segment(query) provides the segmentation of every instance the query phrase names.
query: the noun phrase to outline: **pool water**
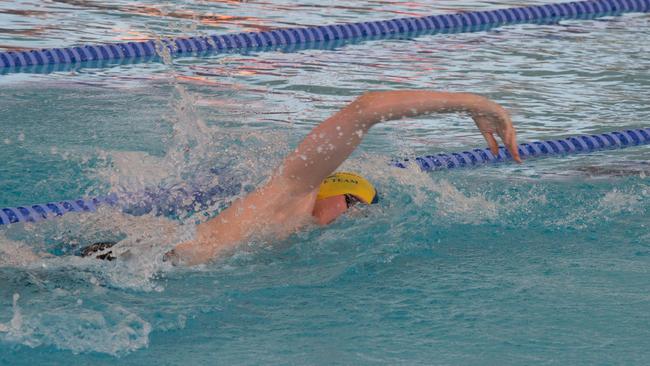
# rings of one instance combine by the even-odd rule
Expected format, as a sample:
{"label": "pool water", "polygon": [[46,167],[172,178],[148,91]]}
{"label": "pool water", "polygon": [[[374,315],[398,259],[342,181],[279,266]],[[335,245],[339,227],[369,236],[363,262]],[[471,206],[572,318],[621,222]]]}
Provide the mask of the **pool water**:
{"label": "pool water", "polygon": [[[382,203],[358,210],[325,229],[311,228],[280,242],[264,238],[244,245],[232,256],[195,268],[171,268],[159,260],[161,254],[193,233],[194,224],[214,215],[234,198],[258,186],[311,128],[365,91],[409,88],[479,92],[511,110],[520,142],[645,127],[650,116],[650,45],[650,18],[646,13],[542,25],[518,25],[480,32],[362,42],[329,49],[218,55],[98,68],[78,68],[46,74],[22,73],[0,75],[0,207],[188,184],[238,184],[214,205],[173,217],[132,216],[109,207],[92,214],[72,215],[42,223],[0,227],[0,364],[19,365],[76,363],[97,365],[254,364],[559,364],[647,364],[650,360],[650,183],[649,146],[456,171],[425,173],[388,167],[390,158],[462,150],[485,145],[469,117],[457,115],[431,116],[387,123],[374,128],[344,168],[360,172],[378,186]],[[217,33],[371,20],[551,2],[445,1],[428,2],[362,1],[329,5],[313,1],[176,2],[160,5],[141,2],[21,1],[0,4],[0,48],[6,50],[208,33]],[[134,253],[132,260],[108,262],[83,259],[73,255],[86,244],[115,239]]]}

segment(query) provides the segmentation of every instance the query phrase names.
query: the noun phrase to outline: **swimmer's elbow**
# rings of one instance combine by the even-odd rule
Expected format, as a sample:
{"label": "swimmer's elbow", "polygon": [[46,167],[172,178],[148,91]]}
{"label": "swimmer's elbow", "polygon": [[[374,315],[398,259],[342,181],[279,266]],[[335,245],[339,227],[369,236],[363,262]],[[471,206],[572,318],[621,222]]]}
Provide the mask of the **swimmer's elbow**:
{"label": "swimmer's elbow", "polygon": [[377,123],[383,120],[381,114],[381,101],[385,92],[377,91],[370,91],[364,93],[351,103],[350,107],[357,115],[356,122],[360,122],[367,124],[368,128]]}
{"label": "swimmer's elbow", "polygon": [[373,107],[379,97],[382,92],[372,91],[367,91],[360,96],[356,98],[356,100],[351,104],[355,104],[359,108],[364,109],[362,110],[367,110]]}

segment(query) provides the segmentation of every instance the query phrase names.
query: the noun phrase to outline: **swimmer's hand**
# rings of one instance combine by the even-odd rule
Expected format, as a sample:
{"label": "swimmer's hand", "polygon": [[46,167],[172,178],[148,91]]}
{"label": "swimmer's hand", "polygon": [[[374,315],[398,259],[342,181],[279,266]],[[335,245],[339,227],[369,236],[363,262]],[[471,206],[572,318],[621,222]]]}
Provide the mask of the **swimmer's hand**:
{"label": "swimmer's hand", "polygon": [[185,242],[178,245],[172,250],[165,253],[163,257],[163,262],[168,262],[174,266],[181,266],[179,265],[191,266],[205,263],[211,259],[216,258],[218,250],[212,245],[202,242],[194,241],[192,242]]}
{"label": "swimmer's hand", "polygon": [[509,114],[505,109],[498,104],[486,98],[480,97],[472,106],[470,113],[480,131],[486,140],[493,155],[498,155],[498,144],[494,136],[494,132],[499,136],[515,161],[519,163],[522,163],[518,150],[518,145],[516,139],[516,133]]}

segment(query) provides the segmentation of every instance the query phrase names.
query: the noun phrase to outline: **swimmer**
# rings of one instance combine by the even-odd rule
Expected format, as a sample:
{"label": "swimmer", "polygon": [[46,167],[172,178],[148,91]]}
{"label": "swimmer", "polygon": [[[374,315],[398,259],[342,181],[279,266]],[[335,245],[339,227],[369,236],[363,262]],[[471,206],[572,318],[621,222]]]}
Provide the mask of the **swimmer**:
{"label": "swimmer", "polygon": [[377,201],[377,194],[370,182],[354,173],[334,172],[357,147],[368,130],[377,123],[433,113],[466,113],[470,115],[486,140],[493,154],[497,154],[498,145],[494,135],[498,134],[516,162],[521,162],[518,152],[515,131],[507,111],[495,102],[475,94],[410,90],[400,91],[367,92],[313,129],[292,153],[287,156],[278,170],[274,172],[266,184],[249,194],[237,200],[217,216],[206,222],[198,225],[195,239],[178,245],[163,258],[175,265],[195,265],[207,262],[232,250],[239,244],[259,235],[283,238],[311,223],[327,226],[356,203],[371,204]]}

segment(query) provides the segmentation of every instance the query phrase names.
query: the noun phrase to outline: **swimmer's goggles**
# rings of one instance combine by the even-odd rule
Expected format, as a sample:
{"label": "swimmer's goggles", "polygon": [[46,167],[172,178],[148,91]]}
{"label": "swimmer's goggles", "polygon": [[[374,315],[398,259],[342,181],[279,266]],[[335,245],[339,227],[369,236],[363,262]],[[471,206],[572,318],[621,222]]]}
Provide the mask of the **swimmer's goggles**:
{"label": "swimmer's goggles", "polygon": [[378,195],[376,190],[370,182],[364,178],[356,174],[348,172],[338,172],[329,176],[321,183],[317,197],[318,200],[344,194],[348,208],[358,202],[362,202],[368,204],[374,204],[378,202]]}

